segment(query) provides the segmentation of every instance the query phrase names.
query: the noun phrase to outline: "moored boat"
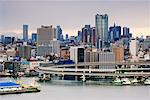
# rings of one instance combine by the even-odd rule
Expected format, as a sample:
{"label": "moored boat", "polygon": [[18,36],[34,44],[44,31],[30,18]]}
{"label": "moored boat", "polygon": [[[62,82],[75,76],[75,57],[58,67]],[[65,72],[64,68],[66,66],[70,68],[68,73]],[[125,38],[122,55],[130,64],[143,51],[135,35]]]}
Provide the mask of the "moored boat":
{"label": "moored boat", "polygon": [[116,85],[122,85],[122,82],[120,78],[117,78],[112,82]]}
{"label": "moored boat", "polygon": [[150,85],[150,79],[148,77],[144,82],[145,85]]}
{"label": "moored boat", "polygon": [[26,84],[26,86],[22,84],[20,84],[13,82],[0,82],[0,95],[9,94],[14,94],[29,93],[36,92],[40,92],[40,89],[38,87],[34,86],[27,86]]}
{"label": "moored boat", "polygon": [[122,80],[122,84],[125,85],[130,85],[131,83],[129,79],[127,78],[123,78]]}
{"label": "moored boat", "polygon": [[130,82],[133,84],[138,84],[138,82],[137,78],[135,78]]}

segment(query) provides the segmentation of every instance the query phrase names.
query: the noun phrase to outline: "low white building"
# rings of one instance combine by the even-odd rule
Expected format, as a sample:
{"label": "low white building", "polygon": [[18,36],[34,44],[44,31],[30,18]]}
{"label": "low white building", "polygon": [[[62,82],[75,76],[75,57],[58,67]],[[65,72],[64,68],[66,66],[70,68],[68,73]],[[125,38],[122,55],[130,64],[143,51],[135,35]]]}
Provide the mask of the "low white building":
{"label": "low white building", "polygon": [[70,59],[74,61],[76,64],[80,62],[84,62],[84,47],[82,46],[71,46],[70,49]]}

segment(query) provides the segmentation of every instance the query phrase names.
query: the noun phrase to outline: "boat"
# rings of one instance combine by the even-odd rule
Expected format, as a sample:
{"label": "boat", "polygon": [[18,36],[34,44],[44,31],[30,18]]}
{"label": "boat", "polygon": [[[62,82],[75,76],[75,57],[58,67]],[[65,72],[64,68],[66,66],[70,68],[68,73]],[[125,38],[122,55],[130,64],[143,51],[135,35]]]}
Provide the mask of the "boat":
{"label": "boat", "polygon": [[144,82],[145,85],[150,85],[150,79],[148,77]]}
{"label": "boat", "polygon": [[40,89],[36,86],[31,86],[33,85],[29,86],[25,85],[16,83],[14,82],[0,82],[0,95],[10,94],[14,94],[29,93],[36,92],[40,92]]}
{"label": "boat", "polygon": [[138,82],[137,78],[135,78],[130,82],[133,84],[137,84]]}
{"label": "boat", "polygon": [[116,85],[122,85],[122,82],[120,78],[117,78],[112,82]]}
{"label": "boat", "polygon": [[130,85],[131,83],[129,79],[127,78],[123,78],[122,80],[122,84],[125,85]]}

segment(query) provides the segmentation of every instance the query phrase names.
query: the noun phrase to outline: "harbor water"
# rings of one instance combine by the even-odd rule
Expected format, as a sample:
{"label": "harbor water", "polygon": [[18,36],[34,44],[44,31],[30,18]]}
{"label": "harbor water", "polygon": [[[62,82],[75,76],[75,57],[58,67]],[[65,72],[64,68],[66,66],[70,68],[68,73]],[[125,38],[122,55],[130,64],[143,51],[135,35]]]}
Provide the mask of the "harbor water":
{"label": "harbor water", "polygon": [[[20,94],[4,95],[0,95],[0,100],[150,100],[150,86],[110,86],[100,85],[93,83],[85,84],[85,83],[69,81],[55,80],[56,81],[46,82],[41,82],[39,83],[41,87],[41,92],[36,93]],[[22,78],[21,80],[26,83],[30,83],[36,78]],[[0,78],[0,81],[17,81],[11,78]]]}

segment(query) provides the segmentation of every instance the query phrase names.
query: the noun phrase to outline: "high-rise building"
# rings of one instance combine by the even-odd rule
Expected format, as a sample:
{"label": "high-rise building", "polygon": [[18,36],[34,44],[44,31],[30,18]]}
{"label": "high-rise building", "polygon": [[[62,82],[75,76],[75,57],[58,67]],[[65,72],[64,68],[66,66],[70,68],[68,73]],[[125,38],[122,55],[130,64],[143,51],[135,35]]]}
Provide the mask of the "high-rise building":
{"label": "high-rise building", "polygon": [[24,42],[28,42],[28,25],[23,25],[23,38]]}
{"label": "high-rise building", "polygon": [[56,28],[56,39],[59,40],[61,39],[62,31],[61,27],[58,25]]}
{"label": "high-rise building", "polygon": [[91,41],[92,45],[96,46],[96,28],[94,27],[92,27],[91,32]]}
{"label": "high-rise building", "polygon": [[112,41],[110,42],[118,40],[121,38],[121,26],[117,26],[114,24],[115,25],[109,28],[109,33],[108,37],[109,41]]}
{"label": "high-rise building", "polygon": [[4,44],[5,42],[5,36],[3,35],[1,35],[1,43]]}
{"label": "high-rise building", "polygon": [[133,59],[136,59],[138,51],[139,47],[138,49],[138,40],[136,39],[131,39],[129,49],[131,55]]}
{"label": "high-rise building", "polygon": [[56,39],[56,29],[51,26],[53,25],[49,26],[43,26],[42,24],[41,28],[38,28],[37,31],[37,54],[38,56],[42,56],[51,55],[49,54],[53,52],[53,46],[51,45],[51,41],[54,39]]}
{"label": "high-rise building", "polygon": [[64,41],[64,37],[62,33],[60,36],[60,41]]}
{"label": "high-rise building", "polygon": [[124,37],[128,37],[129,39],[130,35],[130,31],[128,27],[123,27],[123,35]]}
{"label": "high-rise building", "polygon": [[82,30],[82,42],[86,44],[90,44],[91,42],[91,29],[90,25],[85,25],[84,29],[83,27]]}
{"label": "high-rise building", "polygon": [[[101,40],[102,42],[102,49],[104,46],[104,42],[107,42],[108,36],[108,15],[107,14],[103,15],[101,15],[97,14],[95,17],[95,22],[96,26],[95,24],[96,28],[96,33],[97,41]],[[97,47],[99,45],[98,43]]]}
{"label": "high-rise building", "polygon": [[32,33],[32,41],[35,42],[37,41],[37,34],[36,33]]}
{"label": "high-rise building", "polygon": [[83,32],[79,31],[78,32],[77,42],[82,42],[82,33]]}
{"label": "high-rise building", "polygon": [[43,26],[42,24],[41,28],[37,28],[37,44],[40,45],[49,45],[50,41],[54,39],[55,37],[55,30],[56,32],[55,28],[54,28],[51,26]]}

